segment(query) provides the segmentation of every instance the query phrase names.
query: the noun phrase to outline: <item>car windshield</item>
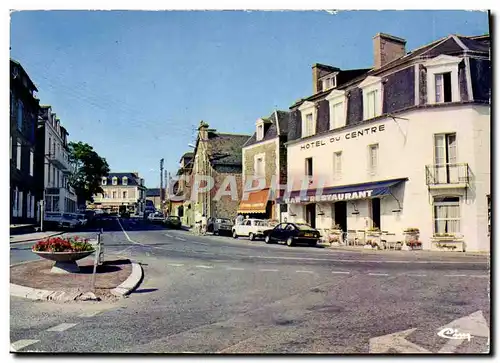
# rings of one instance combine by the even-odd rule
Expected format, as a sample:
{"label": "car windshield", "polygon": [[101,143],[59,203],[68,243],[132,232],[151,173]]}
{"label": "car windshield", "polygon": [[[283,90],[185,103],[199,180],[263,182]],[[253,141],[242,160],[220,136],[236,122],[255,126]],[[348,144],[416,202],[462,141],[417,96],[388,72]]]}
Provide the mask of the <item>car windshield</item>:
{"label": "car windshield", "polygon": [[177,216],[172,216],[168,218],[169,220],[178,221],[181,219]]}
{"label": "car windshield", "polygon": [[269,226],[268,222],[264,220],[256,220],[255,222],[255,226]]}
{"label": "car windshield", "polygon": [[64,213],[63,216],[64,218],[69,219],[75,219],[75,216],[70,214]]}
{"label": "car windshield", "polygon": [[310,226],[311,225],[301,223],[297,223],[299,224],[296,224],[296,227],[300,230],[306,230],[315,231],[315,229]]}
{"label": "car windshield", "polygon": [[224,218],[220,218],[219,221],[219,223],[230,224],[232,223],[230,219]]}

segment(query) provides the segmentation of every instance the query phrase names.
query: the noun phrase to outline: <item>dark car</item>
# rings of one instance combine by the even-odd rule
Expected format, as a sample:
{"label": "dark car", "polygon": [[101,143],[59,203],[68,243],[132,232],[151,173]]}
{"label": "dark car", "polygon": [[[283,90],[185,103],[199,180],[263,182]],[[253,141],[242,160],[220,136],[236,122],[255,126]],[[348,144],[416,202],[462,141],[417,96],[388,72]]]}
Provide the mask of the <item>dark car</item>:
{"label": "dark car", "polygon": [[303,243],[311,246],[315,246],[320,238],[320,234],[319,231],[305,223],[281,223],[272,229],[264,231],[265,241],[267,244],[281,242],[285,242],[288,246],[292,246],[298,243]]}
{"label": "dark car", "polygon": [[165,226],[169,227],[170,228],[180,229],[181,227],[181,221],[179,217],[177,216],[170,216],[165,219]]}

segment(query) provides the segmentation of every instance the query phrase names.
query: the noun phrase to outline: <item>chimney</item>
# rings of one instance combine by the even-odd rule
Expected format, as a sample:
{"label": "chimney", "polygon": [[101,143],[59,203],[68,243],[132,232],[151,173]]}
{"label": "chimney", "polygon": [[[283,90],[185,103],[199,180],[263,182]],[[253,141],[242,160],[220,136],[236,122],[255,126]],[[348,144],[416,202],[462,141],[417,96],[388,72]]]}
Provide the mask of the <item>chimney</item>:
{"label": "chimney", "polygon": [[340,69],[338,68],[322,64],[317,63],[312,66],[313,86],[313,94],[315,94],[322,91],[322,86],[320,83],[319,79],[324,76],[330,73],[340,71]]}
{"label": "chimney", "polygon": [[405,44],[406,46],[406,40],[401,38],[386,34],[382,33],[378,33],[373,39],[374,49],[374,68],[377,69],[405,55],[406,53]]}
{"label": "chimney", "polygon": [[202,120],[200,123],[199,128],[198,126],[199,136],[200,140],[208,140],[208,130],[209,124],[205,122]]}

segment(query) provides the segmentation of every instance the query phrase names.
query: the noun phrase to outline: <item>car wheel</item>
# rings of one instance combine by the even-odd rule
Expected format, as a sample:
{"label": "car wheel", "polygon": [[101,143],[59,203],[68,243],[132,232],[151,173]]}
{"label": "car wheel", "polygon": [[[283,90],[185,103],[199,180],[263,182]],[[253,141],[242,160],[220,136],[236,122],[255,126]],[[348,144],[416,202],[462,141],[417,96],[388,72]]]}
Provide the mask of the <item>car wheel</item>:
{"label": "car wheel", "polygon": [[265,238],[265,242],[266,244],[270,244],[272,243],[271,239],[269,235],[268,234]]}
{"label": "car wheel", "polygon": [[312,241],[314,242],[309,242],[309,246],[312,247],[316,247],[317,243],[317,241]]}
{"label": "car wheel", "polygon": [[238,236],[235,230],[234,230],[232,234],[233,238],[236,239],[238,238]]}
{"label": "car wheel", "polygon": [[287,246],[291,247],[292,246],[294,245],[294,242],[292,237],[289,237],[286,242]]}
{"label": "car wheel", "polygon": [[220,234],[219,233],[219,232],[214,230],[213,234],[216,235]]}
{"label": "car wheel", "polygon": [[256,240],[255,239],[255,235],[252,233],[249,234],[249,239],[252,241]]}

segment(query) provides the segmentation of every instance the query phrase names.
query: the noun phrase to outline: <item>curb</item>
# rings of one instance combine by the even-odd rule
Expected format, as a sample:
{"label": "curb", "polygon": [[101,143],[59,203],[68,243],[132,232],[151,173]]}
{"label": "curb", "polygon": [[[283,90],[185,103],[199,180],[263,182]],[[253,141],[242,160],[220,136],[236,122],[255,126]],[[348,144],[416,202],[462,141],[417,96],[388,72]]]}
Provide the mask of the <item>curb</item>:
{"label": "curb", "polygon": [[10,242],[10,244],[15,244],[29,242],[40,241],[38,240],[49,238],[60,235],[64,234],[66,232],[62,231],[64,232],[60,232],[45,236],[46,237],[32,239],[22,240],[21,240]]}
{"label": "curb", "polygon": [[[57,301],[61,302],[76,301],[100,301],[101,299],[91,292],[82,292],[72,293],[61,291],[38,289],[10,283],[10,296],[18,297],[38,301]],[[128,278],[121,284],[117,287],[111,290],[111,293],[116,296],[121,297],[128,294],[137,287],[143,277],[143,271],[141,265],[131,260],[132,267],[132,271]],[[37,260],[33,261],[27,261],[12,265],[12,266],[39,261]]]}
{"label": "curb", "polygon": [[424,253],[428,255],[446,254],[447,256],[466,257],[475,256],[486,257],[490,257],[490,253],[486,252],[454,252],[438,251],[424,250],[410,251],[398,250],[394,251],[384,250],[375,250],[371,249],[357,248],[337,246],[333,246],[325,245],[325,247],[331,250],[342,251],[346,251],[364,253],[395,253],[393,252],[399,253],[403,252],[413,253],[415,252]]}
{"label": "curb", "polygon": [[121,284],[115,288],[110,291],[113,295],[120,297],[127,295],[137,287],[141,281],[143,277],[143,270],[141,265],[135,261],[131,261],[132,267],[132,271],[128,278]]}

